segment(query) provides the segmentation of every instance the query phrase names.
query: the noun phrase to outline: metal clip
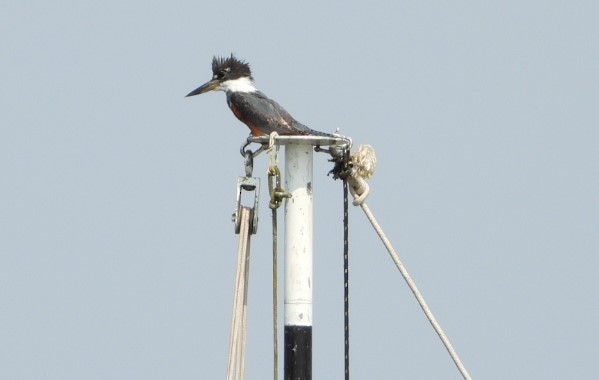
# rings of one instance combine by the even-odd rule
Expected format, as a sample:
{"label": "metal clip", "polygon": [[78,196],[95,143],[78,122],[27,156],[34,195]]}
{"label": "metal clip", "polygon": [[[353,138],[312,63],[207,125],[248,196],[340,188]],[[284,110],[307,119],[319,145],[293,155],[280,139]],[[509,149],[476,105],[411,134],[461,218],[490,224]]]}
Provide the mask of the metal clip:
{"label": "metal clip", "polygon": [[232,220],[235,224],[235,233],[239,235],[241,222],[240,215],[241,217],[242,199],[242,192],[247,191],[249,192],[254,191],[254,202],[252,208],[251,206],[250,234],[254,234],[257,232],[258,220],[258,207],[259,201],[260,179],[255,177],[251,177],[238,177],[237,186],[237,192],[236,209],[232,216]]}
{"label": "metal clip", "polygon": [[264,146],[262,145],[257,149],[254,152],[249,149],[245,149],[252,143],[250,140],[251,134],[244,144],[240,147],[240,152],[245,161],[245,167],[246,177],[251,177],[253,170],[253,159],[258,155],[264,150]]}
{"label": "metal clip", "polygon": [[269,168],[268,176],[269,180],[269,191],[271,198],[271,200],[269,204],[269,208],[276,209],[280,207],[284,198],[292,198],[292,194],[283,190],[281,186],[280,171],[277,166],[272,166],[274,167]]}

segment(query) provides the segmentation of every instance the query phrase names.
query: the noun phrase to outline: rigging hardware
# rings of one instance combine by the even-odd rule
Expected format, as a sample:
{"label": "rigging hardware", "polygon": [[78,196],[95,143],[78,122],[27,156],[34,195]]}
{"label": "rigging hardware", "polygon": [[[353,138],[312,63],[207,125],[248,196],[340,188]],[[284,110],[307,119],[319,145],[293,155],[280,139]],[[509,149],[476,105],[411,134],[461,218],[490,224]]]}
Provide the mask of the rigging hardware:
{"label": "rigging hardware", "polygon": [[260,179],[256,177],[238,177],[237,186],[236,208],[232,216],[232,220],[235,224],[235,233],[240,234],[241,215],[243,192],[254,192],[253,205],[250,209],[250,234],[254,234],[257,232],[258,222],[258,210],[260,186]]}

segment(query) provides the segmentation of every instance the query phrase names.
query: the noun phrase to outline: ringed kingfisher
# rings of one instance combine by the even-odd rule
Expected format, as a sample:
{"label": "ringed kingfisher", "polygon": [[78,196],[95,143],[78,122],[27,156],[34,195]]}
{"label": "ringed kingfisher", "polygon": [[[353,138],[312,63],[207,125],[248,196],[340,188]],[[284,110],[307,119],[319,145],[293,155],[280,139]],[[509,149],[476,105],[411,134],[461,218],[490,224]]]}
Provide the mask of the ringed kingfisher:
{"label": "ringed kingfisher", "polygon": [[197,95],[211,91],[226,91],[227,104],[236,117],[250,128],[252,136],[264,136],[276,131],[280,135],[308,135],[328,137],[334,137],[333,135],[313,130],[297,121],[282,107],[276,102],[265,95],[255,87],[249,64],[231,54],[231,57],[214,57],[212,61],[212,68],[213,74],[212,79],[190,93],[186,97]]}

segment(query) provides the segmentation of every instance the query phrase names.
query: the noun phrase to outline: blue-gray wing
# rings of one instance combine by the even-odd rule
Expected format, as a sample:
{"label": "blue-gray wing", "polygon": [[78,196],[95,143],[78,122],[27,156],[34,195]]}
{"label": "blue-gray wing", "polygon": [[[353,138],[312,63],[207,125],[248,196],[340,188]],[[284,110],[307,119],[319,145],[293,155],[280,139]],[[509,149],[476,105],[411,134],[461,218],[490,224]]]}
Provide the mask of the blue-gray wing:
{"label": "blue-gray wing", "polygon": [[269,134],[274,131],[282,135],[329,135],[313,130],[297,121],[282,107],[278,103],[259,92],[244,93],[244,92],[227,93],[227,101],[229,106],[238,119],[250,127],[253,134]]}

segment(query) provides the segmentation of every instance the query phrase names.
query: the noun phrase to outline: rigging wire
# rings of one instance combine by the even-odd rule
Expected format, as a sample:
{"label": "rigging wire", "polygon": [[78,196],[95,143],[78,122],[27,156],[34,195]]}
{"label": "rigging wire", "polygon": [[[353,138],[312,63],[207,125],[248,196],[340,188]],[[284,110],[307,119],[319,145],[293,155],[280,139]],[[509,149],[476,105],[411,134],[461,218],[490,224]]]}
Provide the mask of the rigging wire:
{"label": "rigging wire", "polygon": [[273,290],[272,298],[273,296],[273,374],[273,379],[278,380],[278,247],[278,233],[277,212],[277,208],[272,208],[272,234],[273,254],[272,252],[273,267],[272,272]]}
{"label": "rigging wire", "polygon": [[243,380],[245,377],[245,355],[247,335],[247,294],[249,275],[250,249],[250,239],[251,235],[250,228],[250,208],[246,207],[242,207],[240,211],[240,225],[238,255],[235,292],[232,323],[227,374],[227,380]]}
{"label": "rigging wire", "polygon": [[290,198],[291,194],[284,191],[281,186],[281,178],[280,170],[278,166],[278,152],[279,148],[275,143],[275,138],[279,135],[275,132],[270,134],[269,143],[269,166],[268,170],[269,192],[271,199],[269,205],[272,211],[272,247],[273,273],[272,272],[273,289],[273,379],[278,380],[278,231],[277,210],[281,205],[284,198]]}
{"label": "rigging wire", "polygon": [[365,199],[369,191],[369,187],[363,178],[367,178],[373,174],[376,160],[374,157],[374,150],[369,146],[361,146],[358,152],[352,156],[351,161],[348,179],[350,186],[350,191],[355,199],[352,204],[361,207],[367,217],[386,248],[391,257],[416,299],[432,326],[444,345],[459,371],[465,380],[471,380],[471,377],[456,352],[448,338],[437,321],[422,295],[385,234],[383,230],[366,204]]}
{"label": "rigging wire", "polygon": [[416,285],[386,236],[370,210],[366,204],[362,202],[361,207],[390,254],[392,259],[417,300],[429,321],[444,345],[455,364],[465,380],[471,380],[470,376],[460,359],[448,338],[439,324],[433,314]]}
{"label": "rigging wire", "polygon": [[[347,178],[343,178],[343,215],[344,237],[343,241],[344,249],[343,257],[344,265],[344,352],[345,380],[349,380],[350,376],[349,375],[349,240],[349,234],[348,227],[349,223],[348,216],[348,185]],[[344,150],[344,161],[348,163],[349,157],[349,149]]]}

